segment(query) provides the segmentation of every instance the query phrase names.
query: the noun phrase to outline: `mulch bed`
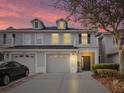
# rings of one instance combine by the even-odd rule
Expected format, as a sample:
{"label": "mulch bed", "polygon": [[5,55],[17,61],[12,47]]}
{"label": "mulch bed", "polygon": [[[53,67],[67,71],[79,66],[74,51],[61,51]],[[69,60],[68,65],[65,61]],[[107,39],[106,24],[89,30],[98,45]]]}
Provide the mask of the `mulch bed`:
{"label": "mulch bed", "polygon": [[93,75],[92,75],[94,79],[95,79],[101,83],[103,85],[109,90],[113,93],[124,93],[124,90],[123,92],[119,92],[112,86],[113,84],[113,80],[116,80],[116,78],[112,77],[101,77]]}

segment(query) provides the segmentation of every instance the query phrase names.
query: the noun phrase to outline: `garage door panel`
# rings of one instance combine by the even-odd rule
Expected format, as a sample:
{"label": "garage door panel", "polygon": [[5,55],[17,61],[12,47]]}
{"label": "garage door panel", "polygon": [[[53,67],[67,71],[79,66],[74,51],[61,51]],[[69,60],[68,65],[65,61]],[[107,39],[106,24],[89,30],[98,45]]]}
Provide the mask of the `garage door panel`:
{"label": "garage door panel", "polygon": [[53,54],[55,55],[47,55],[47,72],[69,72],[69,55],[57,55]]}
{"label": "garage door panel", "polygon": [[26,55],[14,54],[13,56],[13,60],[18,62],[28,67],[30,72],[30,74],[34,74],[35,72],[35,59],[33,54],[31,55],[32,54]]}

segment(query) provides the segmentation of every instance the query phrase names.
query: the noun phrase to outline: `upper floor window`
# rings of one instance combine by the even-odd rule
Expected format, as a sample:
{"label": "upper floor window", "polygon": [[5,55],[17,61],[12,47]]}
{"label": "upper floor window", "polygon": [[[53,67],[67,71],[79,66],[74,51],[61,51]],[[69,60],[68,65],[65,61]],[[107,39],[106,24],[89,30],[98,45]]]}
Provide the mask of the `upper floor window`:
{"label": "upper floor window", "polygon": [[42,44],[43,42],[43,35],[41,34],[36,34],[36,44]]}
{"label": "upper floor window", "polygon": [[64,44],[71,44],[71,34],[67,33],[65,33],[63,37],[64,39]]}
{"label": "upper floor window", "polygon": [[39,22],[35,21],[35,28],[38,28],[38,23]]}
{"label": "upper floor window", "polygon": [[65,29],[65,22],[61,21],[60,23],[59,21],[59,27],[57,28],[61,29]]}
{"label": "upper floor window", "polygon": [[91,36],[92,35],[88,34],[88,44],[92,43],[91,42]]}
{"label": "upper floor window", "polygon": [[79,44],[81,44],[85,45],[90,44],[91,40],[90,38],[91,38],[90,34],[84,33],[80,34],[79,35]]}
{"label": "upper floor window", "polygon": [[52,35],[52,39],[51,37],[52,40],[52,44],[55,45],[59,44],[59,34],[55,33],[53,34]]}
{"label": "upper floor window", "polygon": [[87,45],[88,43],[88,34],[86,33],[82,33],[81,35],[82,39],[81,37],[82,41],[83,46],[84,45]]}
{"label": "upper floor window", "polygon": [[31,34],[24,34],[23,37],[23,44],[26,45],[31,45],[32,41],[31,40]]}
{"label": "upper floor window", "polygon": [[67,27],[67,23],[65,19],[60,19],[56,21],[57,25],[57,28],[60,29],[66,29]]}
{"label": "upper floor window", "polygon": [[82,41],[81,34],[79,34],[79,35],[79,44],[83,43],[82,42],[81,39]]}

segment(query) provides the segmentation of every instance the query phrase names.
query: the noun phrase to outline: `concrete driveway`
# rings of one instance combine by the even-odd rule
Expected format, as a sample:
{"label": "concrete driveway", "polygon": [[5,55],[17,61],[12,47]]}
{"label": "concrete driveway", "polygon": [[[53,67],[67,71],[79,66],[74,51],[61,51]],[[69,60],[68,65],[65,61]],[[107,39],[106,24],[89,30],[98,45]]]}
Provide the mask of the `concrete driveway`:
{"label": "concrete driveway", "polygon": [[7,93],[110,93],[107,89],[98,82],[91,77],[91,72],[83,72],[81,73],[56,73],[42,74],[35,77],[27,82],[24,83],[6,92]]}

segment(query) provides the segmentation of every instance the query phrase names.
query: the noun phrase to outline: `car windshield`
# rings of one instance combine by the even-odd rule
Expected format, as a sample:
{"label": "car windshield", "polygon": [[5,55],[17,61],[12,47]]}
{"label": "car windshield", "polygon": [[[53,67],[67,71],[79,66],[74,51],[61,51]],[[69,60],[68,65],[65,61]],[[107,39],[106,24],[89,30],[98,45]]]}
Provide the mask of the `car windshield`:
{"label": "car windshield", "polygon": [[1,63],[0,66],[0,68],[5,67],[8,65],[8,62],[4,62],[6,63]]}

